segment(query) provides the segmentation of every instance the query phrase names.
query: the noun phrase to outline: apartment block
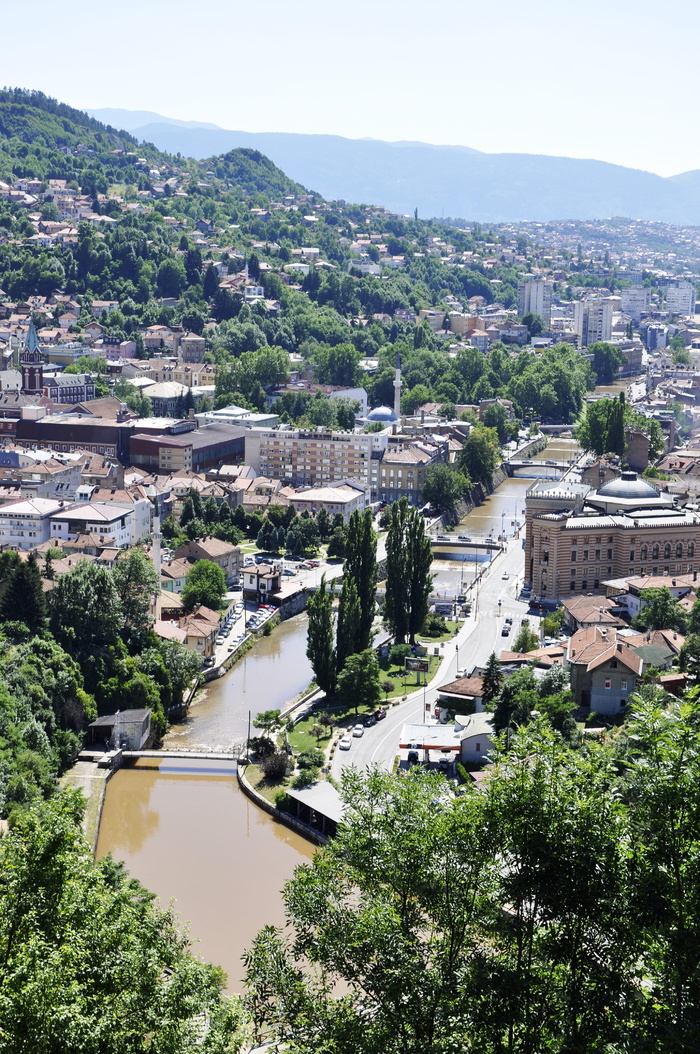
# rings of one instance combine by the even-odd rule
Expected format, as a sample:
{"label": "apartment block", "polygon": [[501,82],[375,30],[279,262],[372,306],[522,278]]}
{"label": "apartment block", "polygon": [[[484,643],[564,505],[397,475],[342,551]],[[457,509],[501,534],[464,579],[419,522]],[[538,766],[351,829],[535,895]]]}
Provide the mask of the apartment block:
{"label": "apartment block", "polygon": [[245,430],[245,461],[257,474],[291,483],[295,486],[317,486],[340,480],[353,480],[362,484],[375,499],[377,491],[380,459],[387,447],[388,434],[384,432],[367,434],[348,432],[334,432],[322,429],[305,430],[292,428],[266,429],[249,428]]}
{"label": "apartment block", "polygon": [[601,341],[610,341],[612,334],[613,298],[593,298],[577,302],[574,306],[574,318],[575,330],[579,338],[581,347],[586,347],[590,344]]}
{"label": "apartment block", "polygon": [[543,319],[548,329],[551,323],[551,317],[553,282],[545,279],[526,279],[518,284],[518,314],[520,318],[527,313],[537,314]]}
{"label": "apartment block", "polygon": [[689,282],[680,281],[668,287],[666,294],[666,308],[670,315],[684,317],[691,317],[695,315],[696,298],[695,287]]}

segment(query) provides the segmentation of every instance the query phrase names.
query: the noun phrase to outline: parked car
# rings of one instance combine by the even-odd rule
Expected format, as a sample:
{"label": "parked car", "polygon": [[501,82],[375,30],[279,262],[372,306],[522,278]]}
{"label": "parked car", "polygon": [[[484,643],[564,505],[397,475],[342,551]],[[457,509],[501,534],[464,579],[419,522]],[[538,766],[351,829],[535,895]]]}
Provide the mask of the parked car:
{"label": "parked car", "polygon": [[339,742],[339,749],[346,751],[351,749],[352,743],[352,737],[346,734]]}
{"label": "parked car", "polygon": [[374,712],[374,716],[377,721],[383,720],[386,716],[386,711],[383,707],[378,707]]}
{"label": "parked car", "polygon": [[363,723],[365,727],[371,727],[375,725],[377,720],[374,714],[370,712],[370,714],[365,715],[363,719]]}
{"label": "parked car", "polygon": [[353,738],[361,738],[364,734],[365,728],[363,723],[357,723],[353,728],[352,733]]}
{"label": "parked car", "polygon": [[408,752],[407,758],[407,762],[409,766],[419,763],[419,756],[418,751],[412,750]]}

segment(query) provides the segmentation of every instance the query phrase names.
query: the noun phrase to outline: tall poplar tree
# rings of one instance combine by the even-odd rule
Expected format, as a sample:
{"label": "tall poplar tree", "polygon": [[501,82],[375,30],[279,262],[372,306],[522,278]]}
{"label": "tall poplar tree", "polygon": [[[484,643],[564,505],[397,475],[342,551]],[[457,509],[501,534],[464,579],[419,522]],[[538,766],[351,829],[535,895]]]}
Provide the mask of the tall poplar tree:
{"label": "tall poplar tree", "polygon": [[385,618],[398,643],[404,642],[408,635],[412,643],[428,612],[428,603],[432,579],[430,572],[432,557],[430,542],[425,533],[425,522],[418,510],[408,504],[406,497],[392,505],[387,542],[387,575],[385,609]]}
{"label": "tall poplar tree", "polygon": [[336,634],[336,644],[337,668],[339,672],[344,668],[347,657],[365,649],[360,645],[361,626],[361,613],[357,587],[354,577],[346,574],[340,595]]}
{"label": "tall poplar tree", "polygon": [[358,510],[352,514],[348,526],[345,547],[344,577],[354,579],[359,605],[360,621],[355,650],[360,651],[369,647],[371,642],[376,600],[376,590],[378,578],[378,571],[376,555],[377,539],[370,510],[366,510],[362,515]]}
{"label": "tall poplar tree", "polygon": [[307,606],[308,620],[307,645],[306,653],[311,663],[315,678],[319,688],[329,696],[333,696],[335,692],[337,667],[333,636],[332,594],[327,588],[324,575],[317,591],[309,597]]}

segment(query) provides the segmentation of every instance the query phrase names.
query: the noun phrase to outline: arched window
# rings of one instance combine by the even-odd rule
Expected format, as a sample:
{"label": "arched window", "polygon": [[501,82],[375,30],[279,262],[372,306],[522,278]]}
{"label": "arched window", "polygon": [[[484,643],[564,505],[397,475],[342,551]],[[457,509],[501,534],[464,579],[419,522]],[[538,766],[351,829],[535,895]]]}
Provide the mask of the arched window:
{"label": "arched window", "polygon": [[694,557],[694,541],[693,543],[692,541],[688,543],[688,547],[687,554],[689,559]]}
{"label": "arched window", "polygon": [[681,559],[683,555],[683,546],[681,542],[676,543],[676,557],[677,559]]}
{"label": "arched window", "polygon": [[652,550],[652,559],[656,561],[659,557],[659,546],[658,544],[654,544]]}
{"label": "arched window", "polygon": [[648,549],[647,545],[642,545],[640,551],[640,558],[643,563],[647,561],[648,555]]}
{"label": "arched window", "polygon": [[671,556],[671,547],[670,543],[666,543],[664,547],[664,559],[669,560]]}

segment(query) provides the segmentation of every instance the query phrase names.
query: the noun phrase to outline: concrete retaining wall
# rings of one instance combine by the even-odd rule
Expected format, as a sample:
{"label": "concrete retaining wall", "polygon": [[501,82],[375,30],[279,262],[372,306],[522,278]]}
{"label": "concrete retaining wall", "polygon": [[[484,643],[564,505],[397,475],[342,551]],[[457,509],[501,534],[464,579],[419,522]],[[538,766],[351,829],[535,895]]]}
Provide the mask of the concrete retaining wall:
{"label": "concrete retaining wall", "polygon": [[315,829],[277,808],[255,789],[246,777],[245,770],[246,766],[239,763],[237,770],[237,775],[239,786],[244,794],[258,806],[278,821],[314,843],[318,845],[327,845],[328,838]]}

